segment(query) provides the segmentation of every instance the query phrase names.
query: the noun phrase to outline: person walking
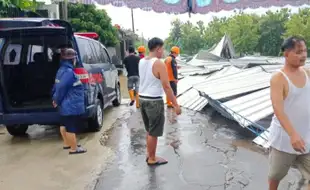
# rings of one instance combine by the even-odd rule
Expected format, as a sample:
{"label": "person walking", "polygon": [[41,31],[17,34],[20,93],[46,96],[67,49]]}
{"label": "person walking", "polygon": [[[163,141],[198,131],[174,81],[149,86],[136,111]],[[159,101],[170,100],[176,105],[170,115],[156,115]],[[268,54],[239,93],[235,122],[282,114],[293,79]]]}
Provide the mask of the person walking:
{"label": "person walking", "polygon": [[145,56],[146,48],[143,46],[139,46],[138,49],[138,51],[140,59],[144,58]]}
{"label": "person walking", "polygon": [[[170,54],[165,60],[165,64],[167,69],[169,81],[175,97],[177,96],[177,91],[178,73],[177,69],[178,70],[176,58],[179,54],[180,53],[180,49],[176,46],[173,46],[171,49]],[[167,107],[170,108],[172,108],[173,107],[171,99],[168,98],[168,96],[166,96]]]}
{"label": "person walking", "polygon": [[160,59],[163,57],[164,49],[164,41],[156,37],[151,39],[148,43],[149,55],[140,61],[139,66],[140,86],[140,90],[139,94],[140,96],[141,112],[144,124],[147,134],[147,157],[146,161],[148,165],[161,165],[169,162],[163,158],[156,157],[156,153],[157,143],[158,137],[162,136],[163,134],[165,120],[164,105],[163,97],[164,91],[172,102],[174,108],[177,115],[181,114],[181,110],[179,105],[178,105],[172,89],[171,88],[166,68],[164,64]]}
{"label": "person walking", "polygon": [[[283,54],[285,58],[285,63],[282,69],[272,76],[270,87],[272,105],[274,110],[274,116],[271,123],[269,140],[271,144],[271,148],[269,156],[269,190],[277,190],[280,182],[287,174],[292,165],[296,165],[303,177],[308,181],[310,180],[310,119],[310,82],[309,80],[310,72],[303,67],[307,57],[307,47],[304,39],[299,37],[290,37],[285,40],[282,46]],[[309,184],[307,189],[310,189]]]}
{"label": "person walking", "polygon": [[140,107],[139,102],[139,65],[138,67],[140,59],[139,57],[135,55],[135,50],[133,47],[129,47],[128,52],[129,50],[129,54],[128,56],[124,58],[123,62],[127,71],[127,78],[128,76],[127,85],[129,94],[131,102],[130,101],[130,106],[132,106],[136,101],[136,107],[138,108]]}
{"label": "person walking", "polygon": [[80,154],[88,151],[77,144],[76,133],[83,122],[82,116],[85,112],[85,108],[84,89],[83,85],[80,80],[76,75],[73,70],[76,64],[76,53],[73,49],[69,48],[64,50],[61,56],[61,63],[56,75],[52,98],[53,100],[53,106],[58,108],[58,110],[61,116],[61,132],[65,145],[69,145],[69,147],[64,145],[64,149],[70,149],[68,154]]}

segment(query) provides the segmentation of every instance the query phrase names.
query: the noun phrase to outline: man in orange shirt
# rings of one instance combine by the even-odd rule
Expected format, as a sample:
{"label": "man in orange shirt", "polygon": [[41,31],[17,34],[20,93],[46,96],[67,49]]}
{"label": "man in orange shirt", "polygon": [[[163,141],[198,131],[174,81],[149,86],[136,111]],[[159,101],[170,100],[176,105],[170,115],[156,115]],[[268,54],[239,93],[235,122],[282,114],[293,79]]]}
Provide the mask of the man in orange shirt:
{"label": "man in orange shirt", "polygon": [[[177,62],[175,58],[180,54],[180,50],[179,47],[175,46],[174,45],[171,49],[171,52],[169,56],[165,59],[165,63],[167,70],[170,83],[171,87],[173,90],[175,96],[177,96],[177,87],[178,77],[178,73],[177,68],[178,70],[177,63]],[[168,108],[172,108],[173,106],[171,101],[166,95],[166,99]]]}

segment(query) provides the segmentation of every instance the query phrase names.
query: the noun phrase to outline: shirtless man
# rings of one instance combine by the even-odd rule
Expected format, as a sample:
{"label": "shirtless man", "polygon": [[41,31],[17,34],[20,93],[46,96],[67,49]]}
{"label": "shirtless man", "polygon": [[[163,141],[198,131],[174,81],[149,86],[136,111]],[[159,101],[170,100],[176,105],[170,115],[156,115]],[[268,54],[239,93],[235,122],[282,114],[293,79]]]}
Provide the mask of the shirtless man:
{"label": "shirtless man", "polygon": [[163,96],[165,92],[168,97],[172,102],[174,108],[177,115],[181,114],[181,110],[179,105],[178,105],[172,89],[170,85],[168,76],[165,64],[160,60],[163,56],[164,50],[164,43],[161,39],[157,38],[152,38],[148,43],[149,52],[149,56],[144,58],[140,60],[139,67],[140,85],[140,94],[139,92],[140,100],[141,112],[146,131],[147,131],[147,150],[148,154],[146,160],[148,165],[160,165],[168,163],[168,161],[162,158],[156,156],[157,138],[163,135],[164,126],[165,120],[164,105]]}
{"label": "shirtless man", "polygon": [[[269,161],[270,165],[269,170],[269,190],[277,190],[280,182],[287,174],[291,166],[295,164],[301,173],[304,179],[310,181],[310,118],[310,82],[309,80],[310,72],[303,68],[307,57],[307,47],[304,39],[297,37],[290,37],[283,42],[282,49],[285,59],[284,67],[271,78],[271,99],[274,111],[274,116],[271,123],[270,136],[271,150],[269,156]],[[308,186],[308,190],[310,190],[310,186]]]}

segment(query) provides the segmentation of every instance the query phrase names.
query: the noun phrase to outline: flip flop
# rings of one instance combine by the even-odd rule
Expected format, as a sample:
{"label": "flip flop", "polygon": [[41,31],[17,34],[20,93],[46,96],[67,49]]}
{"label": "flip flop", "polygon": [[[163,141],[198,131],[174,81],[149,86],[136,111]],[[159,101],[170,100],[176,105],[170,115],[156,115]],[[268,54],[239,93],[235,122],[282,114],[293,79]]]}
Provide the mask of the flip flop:
{"label": "flip flop", "polygon": [[147,160],[147,164],[150,166],[157,166],[166,164],[169,162],[166,160],[161,158],[159,159],[155,162],[153,163],[149,163]]}
{"label": "flip flop", "polygon": [[87,150],[81,147],[78,147],[75,152],[69,152],[70,156],[72,154],[82,154],[87,152]]}
{"label": "flip flop", "polygon": [[[72,148],[69,146],[65,146],[62,148],[66,150]],[[77,147],[81,147],[81,145],[77,145]]]}

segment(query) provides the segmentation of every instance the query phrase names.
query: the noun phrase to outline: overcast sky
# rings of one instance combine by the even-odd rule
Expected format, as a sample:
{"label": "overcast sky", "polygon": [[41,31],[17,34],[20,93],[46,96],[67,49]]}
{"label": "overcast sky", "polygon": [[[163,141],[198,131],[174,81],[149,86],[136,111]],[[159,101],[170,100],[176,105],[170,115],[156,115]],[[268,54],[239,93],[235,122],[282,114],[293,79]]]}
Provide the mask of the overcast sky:
{"label": "overcast sky", "polygon": [[[200,20],[204,21],[206,23],[210,22],[214,16],[222,17],[225,16],[230,16],[234,14],[233,11],[223,11],[216,13],[211,13],[204,15],[192,14],[191,18],[189,18],[188,14],[176,15],[171,15],[164,13],[147,12],[139,9],[134,9],[134,17],[136,33],[139,35],[143,35],[145,38],[158,37],[165,39],[167,37],[168,37],[171,26],[170,24],[172,20],[178,18],[183,21],[189,20],[194,23]],[[100,9],[104,8],[112,19],[112,24],[119,24],[122,28],[132,29],[131,20],[131,12],[129,8],[123,7],[114,7],[110,5],[101,6],[103,5],[96,5]],[[268,9],[260,8],[255,10],[247,9],[244,11],[251,13],[264,14]],[[298,8],[289,6],[294,12],[298,11]],[[270,9],[276,11],[274,10],[280,9],[275,7],[271,7]]]}

